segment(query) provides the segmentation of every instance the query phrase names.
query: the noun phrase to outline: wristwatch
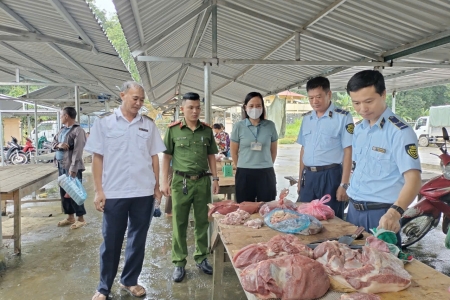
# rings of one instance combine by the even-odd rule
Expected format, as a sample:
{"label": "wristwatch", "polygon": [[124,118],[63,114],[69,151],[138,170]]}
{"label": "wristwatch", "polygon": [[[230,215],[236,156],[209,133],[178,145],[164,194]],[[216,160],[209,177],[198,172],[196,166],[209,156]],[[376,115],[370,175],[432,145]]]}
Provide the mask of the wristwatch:
{"label": "wristwatch", "polygon": [[343,187],[346,191],[350,185],[349,183],[342,183],[341,182],[340,187]]}
{"label": "wristwatch", "polygon": [[213,177],[212,180],[215,181],[219,181],[219,177]]}
{"label": "wristwatch", "polygon": [[393,206],[389,207],[397,211],[400,215],[401,216],[403,216],[404,212],[404,209],[399,206],[395,205],[391,205]]}

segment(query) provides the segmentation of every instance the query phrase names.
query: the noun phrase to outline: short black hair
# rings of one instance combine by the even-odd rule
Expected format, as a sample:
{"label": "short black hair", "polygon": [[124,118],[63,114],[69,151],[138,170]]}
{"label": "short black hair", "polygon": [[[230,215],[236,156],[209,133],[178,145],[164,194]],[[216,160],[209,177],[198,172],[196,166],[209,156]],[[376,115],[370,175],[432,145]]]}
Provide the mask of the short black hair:
{"label": "short black hair", "polygon": [[199,94],[193,92],[189,92],[184,94],[182,100],[185,101],[183,100],[188,100],[199,101],[200,99],[200,98]]}
{"label": "short black hair", "polygon": [[315,89],[321,87],[327,94],[330,90],[330,82],[327,78],[320,76],[318,77],[316,77],[309,80],[306,85],[306,89],[307,91]]}
{"label": "short black hair", "polygon": [[221,124],[217,123],[216,122],[213,126],[214,129],[222,129],[222,128]]}
{"label": "short black hair", "polygon": [[243,106],[242,107],[244,111],[245,115],[245,118],[249,118],[249,117],[245,109],[245,107],[251,99],[255,97],[259,97],[261,100],[262,107],[263,111],[261,117],[260,115],[260,120],[264,120],[265,118],[266,111],[265,109],[263,97],[259,92],[251,92],[246,95]]}
{"label": "short black hair", "polygon": [[63,107],[63,112],[68,115],[71,119],[76,119],[77,113],[74,107],[65,107],[64,109]]}
{"label": "short black hair", "polygon": [[377,94],[381,95],[385,92],[386,88],[384,78],[382,74],[376,70],[363,70],[353,75],[347,84],[347,93],[350,94],[350,92],[354,92],[367,87],[374,86]]}

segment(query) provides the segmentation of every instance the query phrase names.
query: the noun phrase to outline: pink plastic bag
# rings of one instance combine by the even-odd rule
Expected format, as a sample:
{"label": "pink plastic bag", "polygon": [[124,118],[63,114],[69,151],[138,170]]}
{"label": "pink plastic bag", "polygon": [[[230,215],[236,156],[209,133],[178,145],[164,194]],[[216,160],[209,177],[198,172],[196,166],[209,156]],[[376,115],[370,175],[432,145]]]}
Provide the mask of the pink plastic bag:
{"label": "pink plastic bag", "polygon": [[331,196],[328,194],[324,196],[319,200],[319,199],[314,200],[309,203],[301,205],[297,208],[298,213],[307,214],[313,216],[319,220],[325,220],[330,219],[335,217],[335,214],[332,208],[325,204],[331,200]]}

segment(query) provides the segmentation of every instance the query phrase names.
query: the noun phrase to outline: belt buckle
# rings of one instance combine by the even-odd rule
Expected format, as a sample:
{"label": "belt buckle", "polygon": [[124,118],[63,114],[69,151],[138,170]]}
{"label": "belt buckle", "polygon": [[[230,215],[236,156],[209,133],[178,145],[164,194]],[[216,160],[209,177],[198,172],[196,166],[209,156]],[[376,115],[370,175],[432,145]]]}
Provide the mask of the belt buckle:
{"label": "belt buckle", "polygon": [[354,203],[356,207],[357,210],[360,211],[364,211],[365,209],[363,204],[361,203]]}
{"label": "belt buckle", "polygon": [[189,177],[191,178],[189,179],[194,180],[198,180],[199,179],[199,175],[194,175]]}
{"label": "belt buckle", "polygon": [[310,170],[313,172],[317,172],[317,168],[315,167],[310,167]]}

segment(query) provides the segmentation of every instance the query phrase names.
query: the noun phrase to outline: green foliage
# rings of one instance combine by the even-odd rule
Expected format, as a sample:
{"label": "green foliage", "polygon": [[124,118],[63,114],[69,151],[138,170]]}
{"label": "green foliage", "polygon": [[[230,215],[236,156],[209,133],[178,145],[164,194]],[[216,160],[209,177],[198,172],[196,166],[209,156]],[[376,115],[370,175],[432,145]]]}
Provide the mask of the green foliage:
{"label": "green foliage", "polygon": [[95,0],[87,0],[88,3],[101,24],[105,31],[107,36],[123,61],[125,65],[131,74],[132,78],[137,82],[141,82],[141,80],[134,60],[131,54],[127,43],[121,26],[117,15],[115,14],[108,16],[106,11],[98,8],[95,4]]}
{"label": "green foliage", "polygon": [[332,100],[334,100],[335,105],[341,108],[350,112],[354,118],[356,117],[360,117],[358,113],[355,110],[350,96],[346,93],[342,93],[338,92],[332,94]]}
{"label": "green foliage", "polygon": [[302,121],[301,117],[300,119],[295,120],[295,123],[291,124],[287,124],[286,127],[285,137],[281,139],[279,139],[278,143],[281,144],[293,144],[296,142],[301,125]]}

